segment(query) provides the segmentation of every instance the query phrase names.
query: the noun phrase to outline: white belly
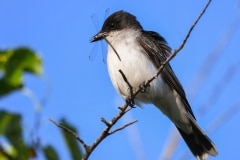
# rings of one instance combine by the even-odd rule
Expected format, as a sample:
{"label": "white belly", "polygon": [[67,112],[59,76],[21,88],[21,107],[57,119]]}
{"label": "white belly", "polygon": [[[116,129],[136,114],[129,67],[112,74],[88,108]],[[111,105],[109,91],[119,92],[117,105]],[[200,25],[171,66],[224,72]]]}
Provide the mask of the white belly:
{"label": "white belly", "polygon": [[[117,53],[117,54],[115,52],[109,44],[108,49],[107,62],[109,74],[113,84],[115,88],[119,93],[121,95],[125,98],[129,95],[129,87],[123,79],[122,75],[120,74],[119,70],[123,70],[122,71],[134,89],[135,90],[145,81],[149,79],[156,73],[157,69],[145,54],[141,53],[141,48],[134,44],[133,40],[125,41],[121,39],[125,38],[123,37],[116,42],[113,41],[111,44],[113,45]],[[137,96],[137,100],[144,103],[148,103],[153,102],[153,100],[156,96],[160,97],[163,93],[163,81],[160,75],[159,78],[151,83],[149,88],[147,89],[147,93],[142,93]],[[120,60],[117,55],[118,53]]]}

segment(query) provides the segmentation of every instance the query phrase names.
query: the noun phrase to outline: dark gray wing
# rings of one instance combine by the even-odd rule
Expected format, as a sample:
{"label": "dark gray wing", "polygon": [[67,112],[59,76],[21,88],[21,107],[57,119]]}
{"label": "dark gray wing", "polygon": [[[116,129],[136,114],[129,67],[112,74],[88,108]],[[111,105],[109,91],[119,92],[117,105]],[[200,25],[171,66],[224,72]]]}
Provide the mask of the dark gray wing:
{"label": "dark gray wing", "polygon": [[[153,63],[155,64],[156,68],[159,68],[163,62],[167,59],[171,53],[171,49],[167,44],[167,43],[163,37],[157,33],[152,31],[142,31],[142,35],[138,38],[137,39],[138,42],[143,49],[146,54]],[[189,104],[187,99],[183,88],[172,69],[169,63],[168,62],[164,68],[161,74],[163,78],[171,88],[173,88],[180,96],[182,100],[182,101],[185,105],[186,109],[192,116],[195,120],[195,117]]]}

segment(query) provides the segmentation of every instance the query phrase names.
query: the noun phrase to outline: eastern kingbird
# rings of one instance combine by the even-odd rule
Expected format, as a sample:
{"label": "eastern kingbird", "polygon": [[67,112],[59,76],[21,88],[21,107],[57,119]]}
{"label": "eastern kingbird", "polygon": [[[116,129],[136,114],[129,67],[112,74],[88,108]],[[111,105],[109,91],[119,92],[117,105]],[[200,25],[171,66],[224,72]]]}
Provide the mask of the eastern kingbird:
{"label": "eastern kingbird", "polygon": [[[119,71],[120,70],[123,72],[128,81],[135,90],[145,81],[151,78],[164,61],[168,58],[171,53],[171,49],[164,38],[154,31],[146,31],[137,20],[135,16],[125,11],[117,11],[108,17],[105,21],[100,32],[95,35],[90,41],[93,42],[104,39],[107,41],[108,45],[107,61],[108,71],[113,85],[119,94],[125,99],[129,94],[129,86],[123,78]],[[142,103],[150,103],[154,105],[164,113],[175,125],[191,151],[196,158],[200,160],[205,160],[210,155],[214,156],[218,154],[214,144],[204,132],[200,128],[196,123],[196,119],[191,108],[181,84],[171,68],[170,64],[167,64],[158,78],[151,82],[145,93],[139,93],[135,100],[136,104],[139,105]]]}

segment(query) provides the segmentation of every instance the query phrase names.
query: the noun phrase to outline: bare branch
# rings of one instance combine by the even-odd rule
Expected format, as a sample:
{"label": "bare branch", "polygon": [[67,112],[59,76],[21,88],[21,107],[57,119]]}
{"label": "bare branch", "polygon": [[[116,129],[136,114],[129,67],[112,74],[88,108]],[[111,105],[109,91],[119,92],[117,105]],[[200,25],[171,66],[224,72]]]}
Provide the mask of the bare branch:
{"label": "bare branch", "polygon": [[182,49],[190,36],[190,35],[192,31],[195,27],[196,25],[204,14],[210,4],[212,0],[209,0],[205,6],[202,11],[199,15],[197,19],[195,21],[191,27],[182,43],[178,49],[173,52],[176,52],[176,54]]}
{"label": "bare branch", "polygon": [[87,160],[88,158],[97,146],[109,135],[110,135],[110,130],[116,123],[126,112],[127,110],[128,112],[128,104],[126,103],[121,107],[119,108],[121,108],[116,116],[114,116],[110,122],[107,123],[110,125],[106,125],[105,129],[104,129],[100,135],[90,147],[90,149],[88,152],[87,150],[85,154],[82,159],[83,160]]}
{"label": "bare branch", "polygon": [[119,71],[124,80],[127,84],[129,88],[130,92],[130,95],[133,95],[133,88],[125,75],[122,71],[121,68]]}
{"label": "bare branch", "polygon": [[134,98],[133,87],[132,86],[125,75],[121,69],[119,71],[124,81],[125,81],[129,88],[129,95],[127,99],[126,100],[126,104],[127,102],[129,106],[134,107],[135,104],[134,101],[135,96]]}
{"label": "bare branch", "polygon": [[[179,47],[180,48],[175,49],[173,53],[165,60],[167,61],[164,61],[157,71],[155,75],[150,79],[146,81],[145,82],[145,86],[148,86],[152,81],[158,77],[158,76],[162,71],[166,64],[168,64],[170,60],[174,58],[177,54],[177,53],[181,51],[186,43],[191,34],[192,31],[195,27],[198,22],[205,12],[209,5],[211,1],[211,0],[208,1],[208,2],[200,14],[197,18],[196,20],[191,27],[187,34],[182,43]],[[140,92],[140,88],[136,91],[135,95],[139,93]]]}
{"label": "bare branch", "polygon": [[110,134],[114,134],[114,133],[123,129],[137,122],[137,120],[135,120],[133,121],[128,123],[124,125],[123,126],[116,129],[108,133]]}
{"label": "bare branch", "polygon": [[110,124],[108,124],[110,123],[106,121],[105,118],[102,117],[101,120],[105,125],[109,127],[110,126],[112,125]]}
{"label": "bare branch", "polygon": [[49,119],[50,121],[58,127],[62,129],[75,137],[83,146],[85,150],[89,150],[89,146],[74,132],[71,130],[60,124],[59,124],[52,119]]}

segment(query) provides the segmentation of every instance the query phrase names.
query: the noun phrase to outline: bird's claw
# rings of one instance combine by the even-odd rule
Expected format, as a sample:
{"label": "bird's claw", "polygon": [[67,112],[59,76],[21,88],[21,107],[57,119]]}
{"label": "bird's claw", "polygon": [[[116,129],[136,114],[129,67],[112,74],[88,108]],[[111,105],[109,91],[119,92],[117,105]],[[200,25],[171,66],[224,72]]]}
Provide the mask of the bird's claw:
{"label": "bird's claw", "polygon": [[151,86],[149,85],[151,84],[146,84],[144,81],[141,85],[140,83],[140,92],[142,93],[146,93],[147,91],[147,87]]}
{"label": "bird's claw", "polygon": [[130,98],[128,98],[127,97],[126,102],[131,108],[135,108],[135,104],[134,99]]}

